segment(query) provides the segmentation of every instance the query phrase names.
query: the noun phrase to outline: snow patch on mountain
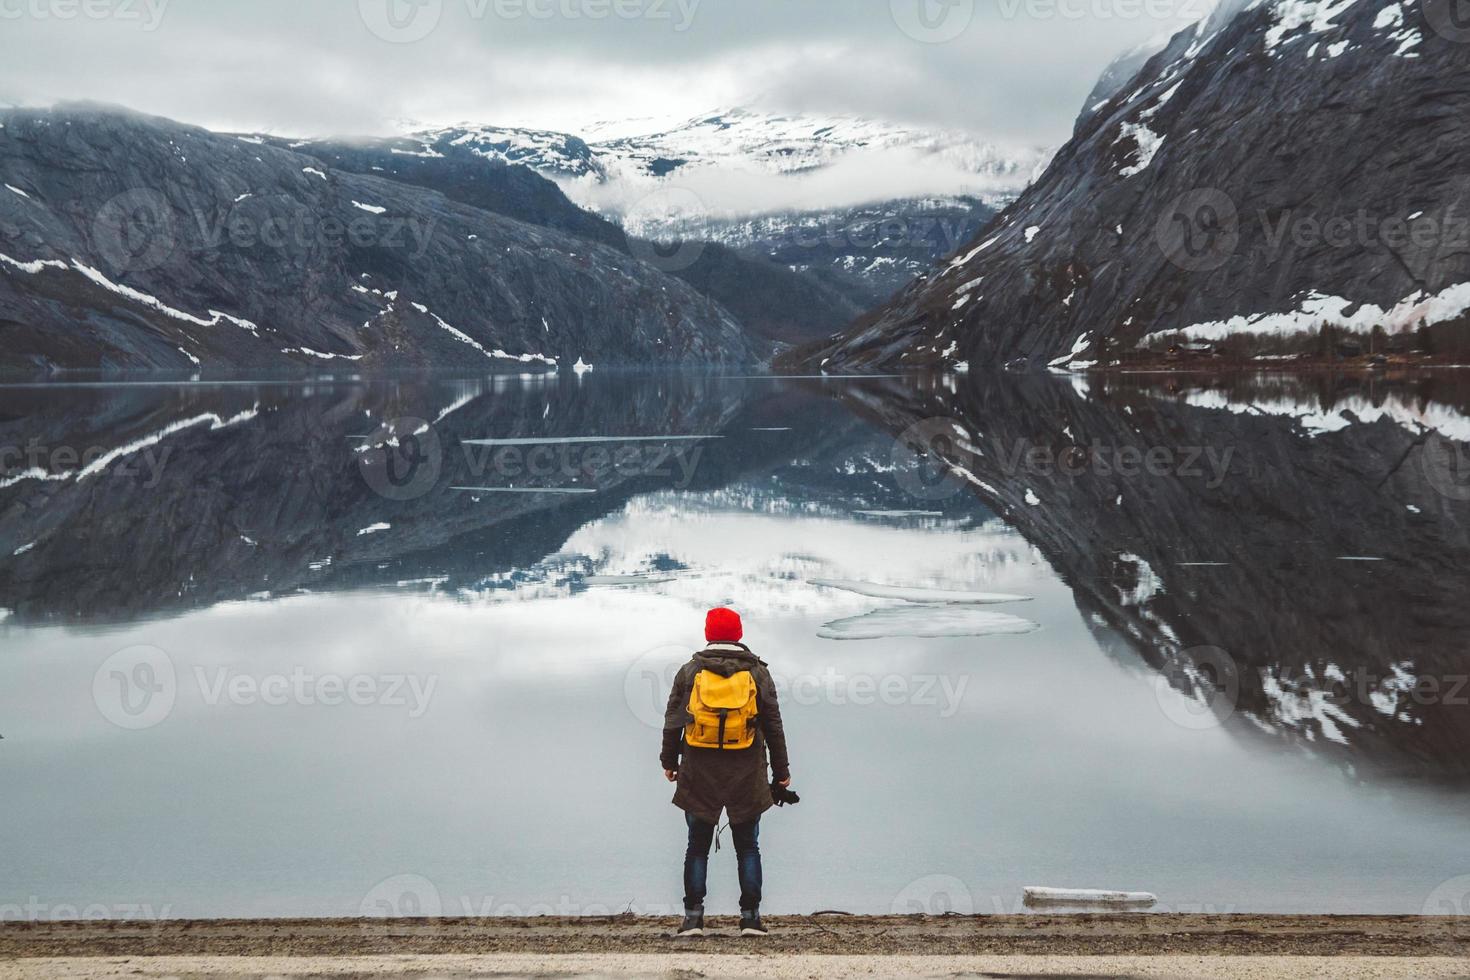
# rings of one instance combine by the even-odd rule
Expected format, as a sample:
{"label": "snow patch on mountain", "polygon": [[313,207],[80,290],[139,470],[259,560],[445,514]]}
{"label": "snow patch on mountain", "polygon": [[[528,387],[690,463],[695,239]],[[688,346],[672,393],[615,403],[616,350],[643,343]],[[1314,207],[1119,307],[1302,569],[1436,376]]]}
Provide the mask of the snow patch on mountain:
{"label": "snow patch on mountain", "polygon": [[1325,325],[1360,333],[1368,333],[1377,325],[1392,333],[1402,333],[1456,318],[1470,311],[1470,281],[1449,287],[1433,295],[1420,291],[1406,297],[1386,311],[1375,305],[1313,291],[1308,294],[1296,311],[1239,315],[1226,320],[1195,324],[1179,330],[1161,331],[1150,334],[1143,339],[1144,343],[1166,336],[1176,336],[1195,340],[1216,341],[1240,334],[1287,336],[1315,333]]}

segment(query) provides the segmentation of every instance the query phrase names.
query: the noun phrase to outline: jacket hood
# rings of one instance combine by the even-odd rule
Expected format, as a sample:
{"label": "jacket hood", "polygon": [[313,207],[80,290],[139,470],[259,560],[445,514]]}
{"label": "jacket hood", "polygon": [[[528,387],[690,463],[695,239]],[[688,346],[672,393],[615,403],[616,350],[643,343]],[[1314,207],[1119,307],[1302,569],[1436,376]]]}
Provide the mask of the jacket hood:
{"label": "jacket hood", "polygon": [[701,669],[706,669],[727,677],[742,670],[750,670],[759,665],[764,666],[764,662],[742,643],[734,642],[714,642],[695,654],[692,661]]}

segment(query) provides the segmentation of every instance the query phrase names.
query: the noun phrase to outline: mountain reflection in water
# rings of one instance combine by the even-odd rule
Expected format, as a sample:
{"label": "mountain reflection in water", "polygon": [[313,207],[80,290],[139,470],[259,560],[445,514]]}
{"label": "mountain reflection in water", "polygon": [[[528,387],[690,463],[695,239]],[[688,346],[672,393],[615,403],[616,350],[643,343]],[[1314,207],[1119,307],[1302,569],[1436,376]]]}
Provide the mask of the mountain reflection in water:
{"label": "mountain reflection in water", "polygon": [[[0,614],[0,750],[29,809],[14,816],[41,844],[0,857],[0,878],[35,892],[74,894],[87,863],[60,872],[50,843],[81,835],[102,848],[112,831],[77,811],[89,797],[140,815],[161,883],[190,864],[215,870],[176,888],[140,884],[92,852],[108,895],[173,897],[177,914],[348,913],[390,865],[432,877],[447,904],[482,887],[460,860],[482,847],[508,902],[567,891],[626,904],[627,867],[560,849],[591,805],[636,825],[666,814],[665,790],[636,783],[651,761],[664,675],[688,653],[703,607],[729,601],[745,611],[760,653],[791,671],[797,776],[822,792],[776,822],[813,845],[786,900],[882,911],[931,871],[972,883],[977,911],[1007,911],[1019,883],[1150,887],[1164,897],[1267,910],[1417,910],[1469,840],[1460,795],[1470,769],[1470,667],[1464,652],[1470,593],[1470,388],[1454,374],[1410,379],[965,377],[826,381],[599,375],[158,385],[0,387]],[[168,849],[235,817],[195,800],[201,824],[186,832],[149,806],[192,791],[160,772],[139,780],[129,753],[149,744],[253,762],[215,794],[249,786],[276,802],[281,832],[317,843],[289,900],[271,882],[272,858],[193,840],[189,859]],[[374,715],[206,711],[220,670],[286,674],[307,670],[429,671],[434,683],[409,692],[437,709],[381,725]],[[424,824],[400,813],[368,833],[300,766],[326,759],[354,778],[359,802],[445,811],[481,758],[463,738],[495,745],[497,781],[483,842],[469,805],[423,842]],[[132,732],[98,715],[100,664],[139,644],[168,650],[179,700],[166,722]],[[1304,821],[1406,838],[1358,866],[1297,868],[1287,893],[1268,880],[1272,852],[1252,835],[1313,836]],[[820,843],[835,833],[862,847],[910,831],[913,847],[840,879],[852,901],[818,891],[847,862]],[[851,678],[895,680],[904,703],[875,718]],[[1234,843],[1212,858],[1187,849],[1189,820]],[[545,779],[538,756],[587,775],[598,796]],[[656,840],[632,883],[662,899]],[[1258,779],[1261,800],[1224,802],[1222,780]],[[1081,739],[1109,753],[1107,776],[1084,775]],[[864,786],[885,777],[899,804],[867,804]],[[946,777],[921,784],[905,772],[927,755]],[[362,847],[396,858],[362,880]],[[1355,870],[1379,879],[1359,892],[1342,889]],[[1229,870],[1259,844],[1261,870]],[[967,815],[979,814],[986,843],[976,852]],[[565,749],[544,742],[553,725],[568,726]],[[922,686],[938,707],[920,712]]]}

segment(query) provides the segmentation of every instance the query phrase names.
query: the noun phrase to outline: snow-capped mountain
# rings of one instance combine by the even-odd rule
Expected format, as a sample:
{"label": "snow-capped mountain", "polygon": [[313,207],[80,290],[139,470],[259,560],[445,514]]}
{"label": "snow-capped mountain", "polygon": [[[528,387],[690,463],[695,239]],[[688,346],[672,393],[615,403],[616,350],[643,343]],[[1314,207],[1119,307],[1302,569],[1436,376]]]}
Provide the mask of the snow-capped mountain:
{"label": "snow-capped mountain", "polygon": [[[749,364],[761,356],[740,321],[706,294],[611,245],[588,239],[574,223],[538,226],[478,206],[382,173],[340,170],[324,160],[250,136],[231,136],[107,106],[65,105],[54,109],[0,111],[0,327],[6,330],[0,369],[75,368],[271,369],[332,363],[363,368],[451,366],[548,372],[577,364]],[[517,189],[484,189],[484,198],[513,199]],[[523,218],[537,209],[529,197],[519,212]]]}
{"label": "snow-capped mountain", "polygon": [[[574,202],[620,222],[630,234],[657,239],[708,240],[761,252],[795,268],[810,269],[850,285],[858,298],[878,301],[969,237],[994,210],[1016,197],[1049,155],[1043,147],[1004,147],[967,133],[929,130],[855,117],[778,114],[738,108],[708,114],[645,134],[582,138],[546,131],[480,126],[427,130],[412,135],[425,155],[452,146],[531,167],[559,183]],[[592,127],[592,133],[614,133],[629,127]]]}
{"label": "snow-capped mountain", "polygon": [[1460,163],[1470,151],[1470,50],[1443,0],[1412,4],[1388,0],[1239,0],[1180,33],[1120,88],[1106,82],[1044,174],[990,226],[927,278],[853,326],[844,337],[798,358],[805,367],[826,362],[830,369],[902,364],[1000,365],[1019,357],[1080,367],[1140,349],[1157,351],[1180,339],[1228,345],[1239,357],[1305,353],[1326,328],[1364,335],[1378,328],[1440,356],[1463,350],[1470,302],[1470,257],[1463,233],[1470,192]]}

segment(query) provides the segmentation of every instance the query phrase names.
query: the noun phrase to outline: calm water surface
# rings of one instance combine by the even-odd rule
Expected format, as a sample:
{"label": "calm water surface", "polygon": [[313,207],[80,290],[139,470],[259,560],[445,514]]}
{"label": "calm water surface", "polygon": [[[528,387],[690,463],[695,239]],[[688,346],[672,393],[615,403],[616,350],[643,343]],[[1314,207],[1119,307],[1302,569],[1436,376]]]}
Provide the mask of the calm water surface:
{"label": "calm water surface", "polygon": [[[445,914],[663,912],[678,904],[683,825],[656,760],[665,684],[698,643],[704,608],[730,602],[744,613],[748,641],[780,678],[799,806],[770,812],[763,825],[769,912],[1018,911],[1023,885],[1149,889],[1167,910],[1385,912],[1461,911],[1470,872],[1469,501],[1465,386],[1453,378],[1082,383],[1059,377],[794,381],[593,374],[584,377],[10,386],[0,394],[0,819],[0,917],[349,915],[386,910]],[[736,907],[730,847],[715,856],[711,907]]]}

